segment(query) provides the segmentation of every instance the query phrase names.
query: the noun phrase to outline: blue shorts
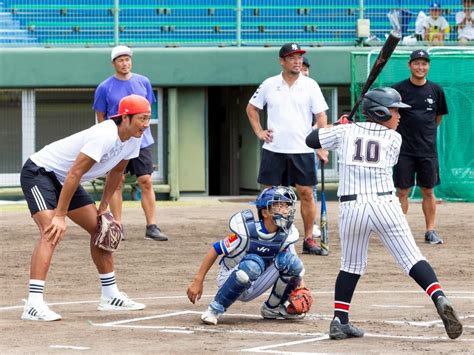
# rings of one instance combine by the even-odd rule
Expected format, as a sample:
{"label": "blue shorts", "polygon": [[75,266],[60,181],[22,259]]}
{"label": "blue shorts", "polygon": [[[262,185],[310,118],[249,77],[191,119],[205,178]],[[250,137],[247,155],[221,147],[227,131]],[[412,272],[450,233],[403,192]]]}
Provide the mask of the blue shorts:
{"label": "blue shorts", "polygon": [[[62,185],[57,179],[54,172],[48,172],[43,168],[38,166],[28,158],[23,167],[20,176],[21,186],[30,211],[32,216],[39,211],[48,210],[53,210],[57,207],[57,203],[62,189]],[[95,202],[80,184],[72,197],[68,210],[69,211],[91,204]]]}

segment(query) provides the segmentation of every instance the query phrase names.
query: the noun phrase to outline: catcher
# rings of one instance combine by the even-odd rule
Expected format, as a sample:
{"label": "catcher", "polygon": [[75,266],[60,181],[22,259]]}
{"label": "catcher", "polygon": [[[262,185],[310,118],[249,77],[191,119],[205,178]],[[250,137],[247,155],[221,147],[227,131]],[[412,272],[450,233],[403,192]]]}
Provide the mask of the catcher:
{"label": "catcher", "polygon": [[[90,249],[92,258],[97,268],[102,288],[102,294],[98,309],[102,311],[129,310],[137,310],[145,308],[144,304],[134,302],[118,289],[115,279],[114,264],[112,253],[118,246],[122,232],[107,211],[108,203],[120,181],[128,160],[138,156],[142,134],[149,124],[151,110],[149,102],[143,96],[131,95],[121,99],[119,106],[119,114],[106,121],[48,145],[31,156],[24,165],[21,172],[21,186],[31,214],[40,231],[40,238],[33,252],[30,271],[29,294],[22,316],[22,320],[45,321],[53,321],[61,319],[60,315],[48,308],[43,298],[45,282],[53,254],[57,246],[64,238],[66,231],[66,216],[84,229],[91,237]],[[99,208],[96,208],[94,201],[80,184],[85,181],[103,176],[109,171]]]}
{"label": "catcher", "polygon": [[296,195],[290,188],[281,186],[263,189],[254,203],[257,209],[259,220],[255,221],[252,210],[241,211],[230,218],[230,228],[232,233],[222,240],[216,242],[205,257],[194,279],[187,290],[187,296],[193,304],[200,299],[203,292],[203,283],[206,275],[219,256],[222,256],[220,260],[220,270],[217,280],[219,291],[200,318],[204,323],[213,325],[217,324],[219,317],[237,300],[248,302],[259,296],[272,287],[270,297],[261,305],[261,316],[266,319],[302,319],[309,310],[313,301],[309,290],[305,287],[302,279],[304,272],[303,263],[296,253],[294,245],[300,236],[293,223],[296,207]]}

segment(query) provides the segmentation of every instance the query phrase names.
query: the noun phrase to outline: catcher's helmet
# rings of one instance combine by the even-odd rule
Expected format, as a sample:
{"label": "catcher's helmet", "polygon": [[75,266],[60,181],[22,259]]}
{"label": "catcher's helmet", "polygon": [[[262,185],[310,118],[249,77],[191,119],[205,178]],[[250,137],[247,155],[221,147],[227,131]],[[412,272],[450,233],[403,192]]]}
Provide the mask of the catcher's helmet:
{"label": "catcher's helmet", "polygon": [[[265,189],[260,193],[252,204],[256,205],[257,211],[258,209],[260,219],[262,219],[261,210],[266,208],[271,213],[274,223],[286,231],[290,228],[292,223],[293,223],[296,210],[296,203],[297,199],[296,195],[291,188],[283,186],[273,186]],[[289,206],[286,214],[284,216],[280,211],[272,210],[273,204],[284,202]]]}
{"label": "catcher's helmet", "polygon": [[381,88],[376,88],[368,92],[364,96],[363,103],[362,114],[371,119],[375,121],[380,121],[382,122],[390,120],[392,116],[389,108],[410,108],[410,106],[402,102],[400,94],[395,89],[388,87],[383,87]]}

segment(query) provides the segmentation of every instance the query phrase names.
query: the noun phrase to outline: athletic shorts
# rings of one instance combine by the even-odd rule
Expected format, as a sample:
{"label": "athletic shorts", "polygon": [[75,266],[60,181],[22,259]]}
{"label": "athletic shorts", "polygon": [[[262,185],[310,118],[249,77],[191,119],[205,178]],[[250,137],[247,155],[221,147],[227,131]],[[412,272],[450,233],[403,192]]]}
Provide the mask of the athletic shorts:
{"label": "athletic shorts", "polygon": [[130,159],[125,170],[125,173],[129,173],[138,177],[145,175],[151,175],[154,169],[153,166],[153,159],[152,154],[151,147],[152,146],[140,149],[139,156],[136,158]]}
{"label": "athletic shorts", "polygon": [[415,175],[416,177],[416,185],[420,187],[431,189],[440,184],[439,169],[439,165],[437,157],[416,157],[405,155],[400,155],[397,163],[394,168],[394,181],[395,187],[404,189],[413,187],[415,184]]}
{"label": "athletic shorts", "polygon": [[[32,216],[39,211],[48,210],[54,210],[57,206],[62,187],[61,183],[58,181],[54,172],[48,172],[43,168],[38,166],[28,158],[22,169],[20,177],[21,186],[30,211]],[[72,197],[68,210],[69,211],[91,204],[95,202],[80,184]]]}
{"label": "athletic shorts", "polygon": [[317,184],[314,153],[290,154],[273,152],[266,149],[262,149],[261,156],[260,171],[259,169],[258,182],[261,184],[269,186],[276,186],[280,185],[287,186],[294,186],[297,184],[303,186],[313,186]]}

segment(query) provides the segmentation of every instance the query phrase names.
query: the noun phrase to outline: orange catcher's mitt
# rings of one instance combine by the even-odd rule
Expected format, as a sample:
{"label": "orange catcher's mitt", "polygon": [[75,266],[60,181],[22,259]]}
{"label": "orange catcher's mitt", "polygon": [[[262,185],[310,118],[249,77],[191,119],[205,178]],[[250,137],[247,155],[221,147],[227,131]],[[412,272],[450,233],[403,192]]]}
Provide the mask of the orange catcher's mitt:
{"label": "orange catcher's mitt", "polygon": [[93,235],[92,240],[93,244],[98,247],[102,249],[110,252],[114,252],[118,247],[121,240],[123,236],[123,231],[121,226],[115,222],[113,215],[109,212],[106,212],[98,217],[98,221],[95,234]]}
{"label": "orange catcher's mitt", "polygon": [[287,312],[290,314],[302,314],[307,313],[310,309],[313,303],[313,298],[311,292],[308,288],[304,287],[305,288],[297,288],[291,292],[288,298],[289,305],[287,307]]}

